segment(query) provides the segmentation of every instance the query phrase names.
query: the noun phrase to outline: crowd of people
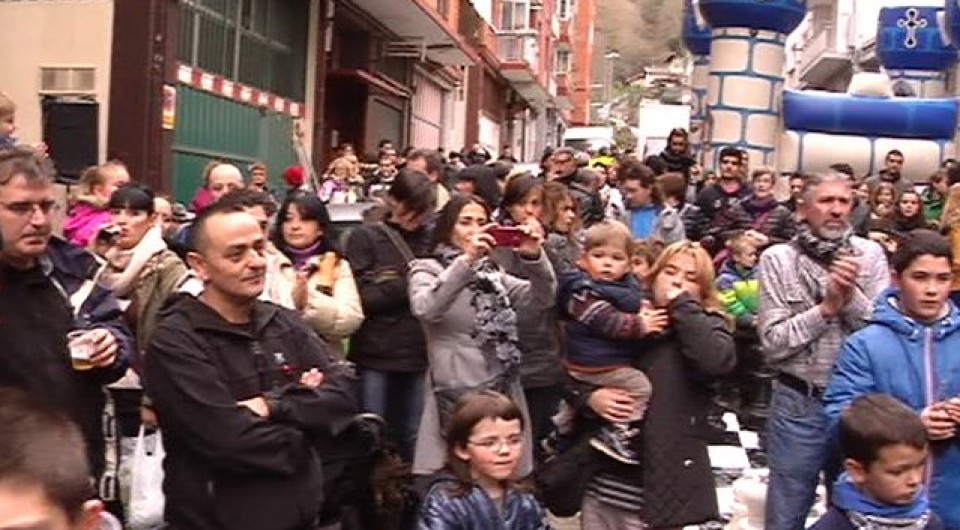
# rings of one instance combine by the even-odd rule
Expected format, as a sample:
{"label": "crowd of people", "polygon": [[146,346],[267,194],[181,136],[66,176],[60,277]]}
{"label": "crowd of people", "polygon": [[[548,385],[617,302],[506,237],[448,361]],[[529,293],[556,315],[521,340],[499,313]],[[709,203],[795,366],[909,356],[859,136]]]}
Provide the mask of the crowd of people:
{"label": "crowd of people", "polygon": [[[61,237],[52,233],[56,209],[51,162],[33,148],[8,146],[0,152],[0,387],[0,454],[0,528],[97,529],[104,508],[123,520],[129,494],[117,471],[125,457],[121,441],[158,428],[164,444],[163,522],[173,530],[312,530],[322,528],[549,529],[548,509],[561,516],[579,512],[584,529],[677,528],[720,518],[708,450],[718,409],[767,412],[764,445],[770,468],[765,527],[772,530],[803,529],[823,474],[832,490],[831,509],[817,528],[960,528],[960,357],[960,314],[949,298],[960,289],[960,166],[949,160],[921,193],[900,175],[905,156],[891,150],[881,174],[862,179],[841,162],[824,174],[790,175],[786,201],[775,196],[780,177],[773,168],[754,167],[738,148],[721,149],[716,172],[697,165],[685,131],[677,129],[663,152],[645,158],[607,151],[592,157],[565,146],[544,154],[538,173],[519,169],[508,153],[495,162],[480,146],[461,154],[380,146],[375,167],[366,169],[346,145],[315,184],[304,166],[283,172],[287,190],[272,190],[267,167],[212,163],[190,208],[159,195],[114,161],[89,169],[74,191]],[[328,205],[361,200],[372,202],[363,224],[339,235]],[[14,111],[0,104],[0,125]]]}

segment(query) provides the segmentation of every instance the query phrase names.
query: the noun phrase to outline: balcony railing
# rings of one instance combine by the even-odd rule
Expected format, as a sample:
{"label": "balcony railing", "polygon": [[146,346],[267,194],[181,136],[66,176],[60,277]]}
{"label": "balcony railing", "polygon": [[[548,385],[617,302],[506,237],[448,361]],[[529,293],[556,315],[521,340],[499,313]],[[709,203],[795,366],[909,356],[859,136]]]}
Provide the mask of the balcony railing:
{"label": "balcony railing", "polygon": [[570,18],[560,19],[559,38],[561,41],[570,42],[573,29],[573,20]]}
{"label": "balcony railing", "polygon": [[499,56],[499,50],[498,41],[495,29],[478,13],[469,0],[460,0],[459,19],[458,29],[460,34],[466,39],[469,44],[477,48],[484,48],[490,53],[495,56]]}
{"label": "balcony railing", "polygon": [[836,48],[836,29],[831,25],[825,25],[820,28],[808,39],[804,42],[801,57],[801,73],[815,65],[815,63],[827,53],[836,53],[840,52]]}
{"label": "balcony railing", "polygon": [[516,63],[525,63],[535,72],[539,72],[539,59],[538,48],[536,40],[536,35],[529,32],[524,32],[520,33],[514,32],[507,33],[501,32],[496,36],[499,43],[499,54],[503,62]]}
{"label": "balcony railing", "polygon": [[485,21],[482,21],[479,34],[480,34],[478,44],[490,51],[493,55],[503,59],[502,49],[502,45],[495,29]]}

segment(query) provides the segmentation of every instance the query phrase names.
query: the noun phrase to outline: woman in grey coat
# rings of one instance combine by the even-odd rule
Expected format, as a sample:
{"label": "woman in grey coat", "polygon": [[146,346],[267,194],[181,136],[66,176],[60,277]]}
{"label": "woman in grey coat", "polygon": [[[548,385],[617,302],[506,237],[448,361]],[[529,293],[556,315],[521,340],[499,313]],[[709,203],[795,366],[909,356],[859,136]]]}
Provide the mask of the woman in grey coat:
{"label": "woman in grey coat", "polygon": [[[446,446],[442,431],[443,418],[457,397],[471,390],[490,388],[507,393],[520,407],[529,426],[529,417],[520,381],[521,354],[517,334],[517,307],[546,309],[554,304],[556,280],[542,247],[543,234],[539,224],[533,222],[516,227],[523,235],[516,247],[525,280],[505,273],[487,256],[497,243],[490,233],[490,211],[481,199],[471,196],[459,196],[451,200],[440,213],[435,232],[437,244],[434,258],[415,260],[411,266],[408,285],[412,312],[422,323],[427,339],[428,368],[424,409],[416,444],[413,470],[415,474],[428,475],[440,469],[445,464]],[[532,470],[530,429],[526,429],[525,455],[518,470],[520,476],[528,475]]]}

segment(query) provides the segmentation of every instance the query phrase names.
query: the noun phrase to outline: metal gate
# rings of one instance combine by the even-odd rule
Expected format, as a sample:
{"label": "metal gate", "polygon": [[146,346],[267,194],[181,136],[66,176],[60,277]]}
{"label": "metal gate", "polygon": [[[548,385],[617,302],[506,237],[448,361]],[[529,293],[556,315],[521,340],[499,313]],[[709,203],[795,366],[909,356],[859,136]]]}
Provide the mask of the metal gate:
{"label": "metal gate", "polygon": [[182,85],[178,87],[176,128],[173,150],[173,188],[177,200],[187,203],[202,184],[203,169],[211,161],[217,160],[237,164],[247,176],[249,165],[257,160],[267,164],[272,185],[278,186],[285,168],[295,163],[296,157],[291,144],[292,120],[291,116],[251,106]]}
{"label": "metal gate", "polygon": [[412,100],[412,118],[411,145],[420,148],[435,149],[443,145],[442,138],[442,132],[444,125],[444,92],[440,86],[421,74],[416,74],[415,79],[417,90]]}

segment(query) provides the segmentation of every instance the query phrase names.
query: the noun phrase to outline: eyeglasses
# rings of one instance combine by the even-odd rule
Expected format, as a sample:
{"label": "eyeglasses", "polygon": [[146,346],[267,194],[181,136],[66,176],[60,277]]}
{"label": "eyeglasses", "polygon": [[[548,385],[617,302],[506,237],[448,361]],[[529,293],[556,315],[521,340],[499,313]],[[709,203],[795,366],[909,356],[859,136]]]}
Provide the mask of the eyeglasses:
{"label": "eyeglasses", "polygon": [[517,435],[506,438],[487,438],[476,441],[468,441],[468,444],[492,452],[498,452],[503,446],[510,450],[517,448],[523,445],[524,439],[522,435]]}
{"label": "eyeglasses", "polygon": [[24,201],[9,203],[0,203],[0,207],[20,217],[24,217],[33,214],[38,208],[42,214],[46,215],[59,210],[59,205],[54,200],[45,200],[37,202],[29,201]]}

